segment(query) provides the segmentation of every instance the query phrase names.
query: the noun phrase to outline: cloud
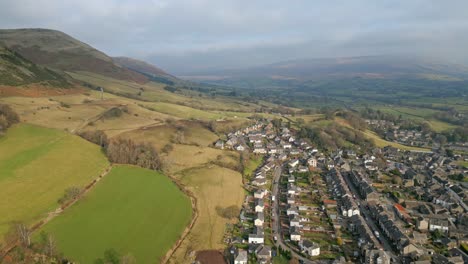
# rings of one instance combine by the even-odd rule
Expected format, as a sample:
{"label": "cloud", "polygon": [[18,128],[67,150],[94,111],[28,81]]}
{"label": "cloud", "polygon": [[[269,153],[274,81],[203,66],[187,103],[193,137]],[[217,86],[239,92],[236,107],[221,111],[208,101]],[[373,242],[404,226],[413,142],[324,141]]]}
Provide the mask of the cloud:
{"label": "cloud", "polygon": [[414,0],[410,1],[335,0],[327,1],[309,1],[305,0],[289,1],[265,0],[249,1],[227,0],[223,1],[193,0],[103,0],[99,1],[91,0],[18,0],[0,2],[0,25],[6,28],[41,27],[61,30],[111,55],[125,55],[149,60],[170,71],[180,73],[221,67],[226,68],[249,66],[293,58],[365,55],[387,53],[409,53],[420,52],[455,59],[468,60],[465,49],[468,43],[468,17],[466,13],[468,2],[463,0],[445,1]]}

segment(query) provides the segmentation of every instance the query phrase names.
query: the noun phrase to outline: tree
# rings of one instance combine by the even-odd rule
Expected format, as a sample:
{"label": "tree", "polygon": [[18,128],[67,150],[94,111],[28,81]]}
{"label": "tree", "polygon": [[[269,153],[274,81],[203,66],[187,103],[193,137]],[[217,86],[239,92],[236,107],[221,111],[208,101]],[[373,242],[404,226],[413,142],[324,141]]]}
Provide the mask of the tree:
{"label": "tree", "polygon": [[53,257],[57,255],[57,249],[56,242],[53,236],[42,231],[40,234],[40,246],[42,251],[46,256]]}
{"label": "tree", "polygon": [[299,264],[300,263],[298,259],[295,257],[294,257],[290,259],[289,264]]}
{"label": "tree", "polygon": [[121,258],[121,264],[135,264],[137,263],[135,257],[133,255],[129,254],[126,255]]}

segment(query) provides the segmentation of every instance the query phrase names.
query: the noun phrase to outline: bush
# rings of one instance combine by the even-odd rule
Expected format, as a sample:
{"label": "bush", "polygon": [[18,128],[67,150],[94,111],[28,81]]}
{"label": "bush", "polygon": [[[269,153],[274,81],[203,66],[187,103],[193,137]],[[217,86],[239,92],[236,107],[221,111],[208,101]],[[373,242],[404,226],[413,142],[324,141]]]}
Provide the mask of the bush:
{"label": "bush", "polygon": [[9,106],[4,104],[0,104],[0,132],[6,131],[10,126],[14,124],[19,122],[19,117],[15,111]]}
{"label": "bush", "polygon": [[65,108],[69,108],[72,107],[68,104],[64,102],[60,102],[60,106]]}
{"label": "bush", "polygon": [[64,194],[58,201],[58,203],[63,204],[69,201],[76,199],[80,195],[82,191],[81,188],[77,187],[74,186],[66,189]]}

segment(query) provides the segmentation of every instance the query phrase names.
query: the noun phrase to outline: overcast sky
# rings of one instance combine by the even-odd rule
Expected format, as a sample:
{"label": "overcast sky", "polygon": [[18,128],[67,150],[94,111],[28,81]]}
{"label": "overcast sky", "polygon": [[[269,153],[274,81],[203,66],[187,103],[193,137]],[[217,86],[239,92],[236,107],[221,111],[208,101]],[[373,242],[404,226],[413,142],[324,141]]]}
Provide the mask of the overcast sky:
{"label": "overcast sky", "polygon": [[468,62],[468,0],[439,1],[421,0],[382,1],[368,0],[319,1],[231,0],[80,0],[0,0],[0,28],[40,27],[60,30],[103,51],[112,56],[128,56],[147,60],[168,71],[177,74],[200,72],[206,69],[247,67],[291,59],[302,58],[395,54],[416,54],[445,58],[463,63]]}

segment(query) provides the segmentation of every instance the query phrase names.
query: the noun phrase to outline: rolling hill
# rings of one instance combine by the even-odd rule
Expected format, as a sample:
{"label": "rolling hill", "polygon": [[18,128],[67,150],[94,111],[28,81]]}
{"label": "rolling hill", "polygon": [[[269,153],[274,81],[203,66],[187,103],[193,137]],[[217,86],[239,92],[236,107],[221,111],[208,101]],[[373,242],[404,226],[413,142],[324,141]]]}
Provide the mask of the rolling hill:
{"label": "rolling hill", "polygon": [[89,45],[77,40],[70,36],[62,32],[48,29],[6,29],[0,31],[0,44],[20,54],[25,58],[37,64],[64,71],[87,71],[122,80],[132,81],[138,83],[144,83],[148,82],[148,78],[141,74],[116,64],[112,58],[94,48]]}
{"label": "rolling hill", "polygon": [[[468,93],[468,67],[433,59],[414,56],[369,56],[363,57],[312,59],[294,60],[245,69],[229,70],[213,72],[204,72],[183,78],[216,85],[221,85],[248,89],[249,93],[278,102],[282,99],[289,99],[284,101],[300,103],[293,106],[305,106],[301,101],[341,104],[348,104],[376,102],[398,104],[425,98],[464,98]],[[325,96],[327,101],[322,100]]]}

